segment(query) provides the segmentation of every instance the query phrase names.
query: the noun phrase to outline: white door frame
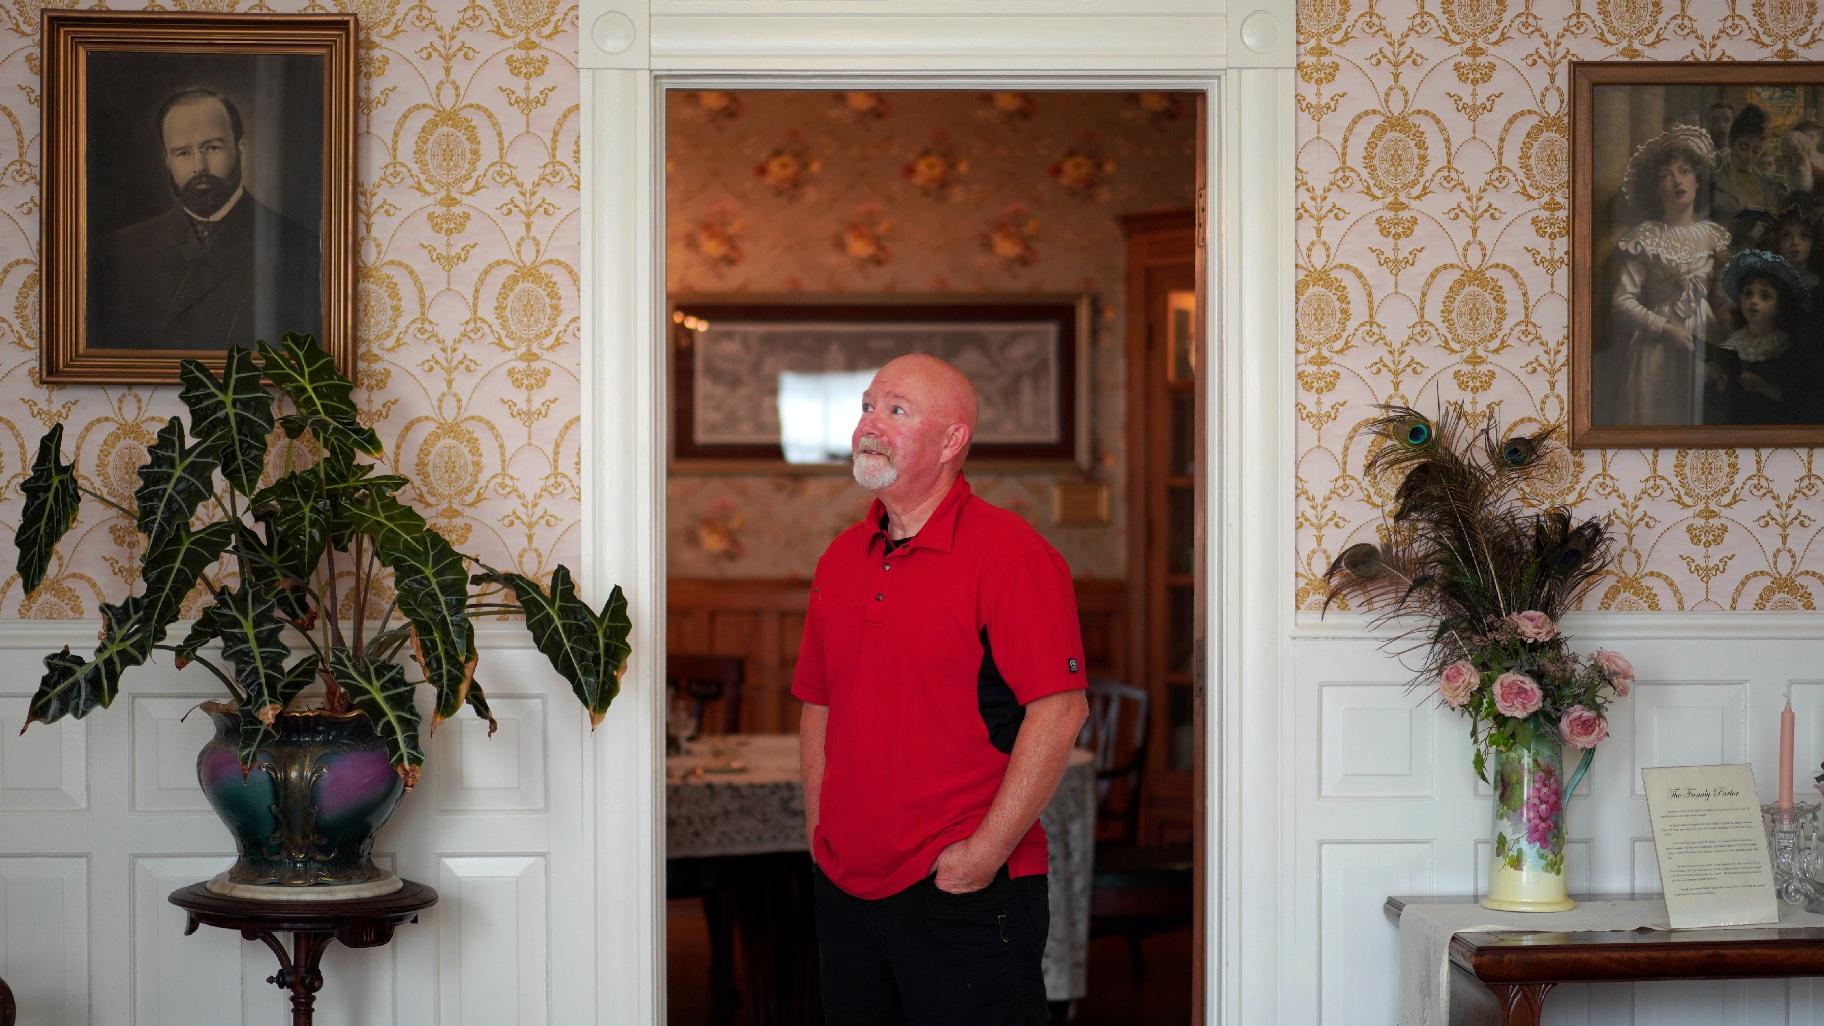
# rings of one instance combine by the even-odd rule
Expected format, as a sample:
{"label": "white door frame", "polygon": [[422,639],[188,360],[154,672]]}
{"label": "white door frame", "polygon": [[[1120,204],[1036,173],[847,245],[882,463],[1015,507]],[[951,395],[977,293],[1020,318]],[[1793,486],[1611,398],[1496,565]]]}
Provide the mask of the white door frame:
{"label": "white door frame", "polygon": [[1206,92],[1216,131],[1209,133],[1210,215],[1204,228],[1212,254],[1204,354],[1211,407],[1205,474],[1209,515],[1206,760],[1205,977],[1209,1023],[1269,1023],[1277,1019],[1280,958],[1289,941],[1279,929],[1291,782],[1276,774],[1278,747],[1292,738],[1276,701],[1292,619],[1292,575],[1293,13],[1291,0],[1263,0],[1229,12],[1219,0],[1080,0],[1066,13],[1036,0],[876,0],[583,0],[580,11],[583,153],[583,576],[586,595],[622,584],[630,602],[635,653],[615,707],[588,744],[580,818],[594,845],[594,892],[554,898],[595,903],[595,937],[551,938],[564,967],[594,974],[595,1023],[664,1022],[663,744],[659,653],[664,652],[666,407],[662,113],[667,88],[1173,89]]}

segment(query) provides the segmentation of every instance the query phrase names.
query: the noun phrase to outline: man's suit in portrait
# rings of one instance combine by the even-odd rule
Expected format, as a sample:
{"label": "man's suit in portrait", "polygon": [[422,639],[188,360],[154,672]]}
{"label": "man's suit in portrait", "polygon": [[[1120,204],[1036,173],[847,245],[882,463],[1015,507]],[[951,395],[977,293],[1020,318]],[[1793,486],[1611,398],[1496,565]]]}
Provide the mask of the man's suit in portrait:
{"label": "man's suit in portrait", "polygon": [[89,298],[91,344],[111,348],[175,348],[218,350],[237,344],[251,347],[255,340],[278,340],[287,330],[322,335],[322,273],[318,233],[284,217],[244,192],[220,221],[201,232],[181,206],[108,235],[94,259]]}

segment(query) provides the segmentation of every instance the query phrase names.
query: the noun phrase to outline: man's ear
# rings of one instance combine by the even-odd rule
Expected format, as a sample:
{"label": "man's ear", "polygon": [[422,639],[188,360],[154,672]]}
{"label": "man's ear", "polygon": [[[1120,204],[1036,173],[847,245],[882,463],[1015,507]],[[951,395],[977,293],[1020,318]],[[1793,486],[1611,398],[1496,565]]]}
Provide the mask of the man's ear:
{"label": "man's ear", "polygon": [[946,434],[940,458],[943,463],[959,462],[966,452],[972,439],[973,432],[970,426],[961,422],[951,424]]}

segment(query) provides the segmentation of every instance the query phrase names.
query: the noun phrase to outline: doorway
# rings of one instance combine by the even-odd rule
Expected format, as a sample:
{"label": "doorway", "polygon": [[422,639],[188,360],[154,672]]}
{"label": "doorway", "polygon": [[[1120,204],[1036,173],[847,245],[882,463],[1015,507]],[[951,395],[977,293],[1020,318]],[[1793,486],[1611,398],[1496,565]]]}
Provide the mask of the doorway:
{"label": "doorway", "polygon": [[[667,669],[679,699],[666,705],[673,734],[697,734],[667,769],[667,793],[673,812],[758,770],[761,759],[739,736],[790,736],[798,720],[789,685],[810,570],[826,543],[861,515],[868,498],[830,456],[845,451],[861,384],[875,366],[761,327],[891,307],[903,327],[908,308],[982,311],[1030,300],[1081,308],[1080,394],[1067,397],[1059,377],[1072,351],[1060,347],[1050,379],[1042,360],[983,399],[1080,410],[1081,424],[1059,417],[1046,456],[969,461],[976,493],[1027,518],[1061,551],[1074,570],[1090,675],[1134,685],[1148,698],[1138,775],[1111,777],[1097,788],[1109,809],[1136,812],[1127,837],[1103,815],[1105,841],[1188,846],[1199,816],[1189,637],[1182,659],[1156,659],[1151,596],[1182,591],[1180,623],[1192,628],[1200,470],[1190,368],[1161,369],[1177,392],[1136,389],[1153,347],[1184,364],[1205,318],[1181,286],[1160,291],[1161,311],[1138,310],[1132,280],[1135,223],[1172,221],[1189,244],[1198,192],[1198,95],[1162,91],[742,90],[675,88],[663,96],[669,471],[666,492],[666,651],[674,658],[733,658],[739,673],[718,690]],[[761,841],[667,836],[672,900],[667,909],[670,1022],[793,1021],[803,1010],[763,1017],[739,979],[798,938],[740,939],[739,890],[792,867]],[[1080,980],[1059,985],[1059,1014],[1077,1022],[1189,1021],[1195,969],[1187,892],[1181,922],[1169,916],[1132,951],[1121,933],[1089,939],[1090,915],[1053,912],[1054,929],[1082,931]],[[1177,523],[1182,554],[1167,565],[1146,554],[1169,543],[1146,526]],[[751,338],[714,337],[738,316]],[[773,964],[766,971],[789,988],[802,975]],[[1186,248],[1176,284],[1190,281],[1193,254]],[[772,767],[785,790],[795,765]],[[750,829],[790,839],[777,823]],[[981,353],[961,345],[959,366]],[[1174,403],[1189,419],[1171,427]],[[1166,339],[1173,323],[1192,330]]]}

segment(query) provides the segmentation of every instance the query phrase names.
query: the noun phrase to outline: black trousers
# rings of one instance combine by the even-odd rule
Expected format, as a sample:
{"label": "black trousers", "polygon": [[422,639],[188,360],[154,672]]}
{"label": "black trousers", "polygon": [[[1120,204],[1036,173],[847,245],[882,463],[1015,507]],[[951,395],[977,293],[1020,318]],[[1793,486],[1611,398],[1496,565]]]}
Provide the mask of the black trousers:
{"label": "black trousers", "polygon": [[1040,875],[1010,879],[1004,866],[986,889],[956,896],[938,890],[932,876],[887,899],[867,900],[849,896],[814,868],[817,928],[824,1009],[828,1026],[1045,1026],[1049,1020],[1041,964],[1049,923],[1047,877]]}

